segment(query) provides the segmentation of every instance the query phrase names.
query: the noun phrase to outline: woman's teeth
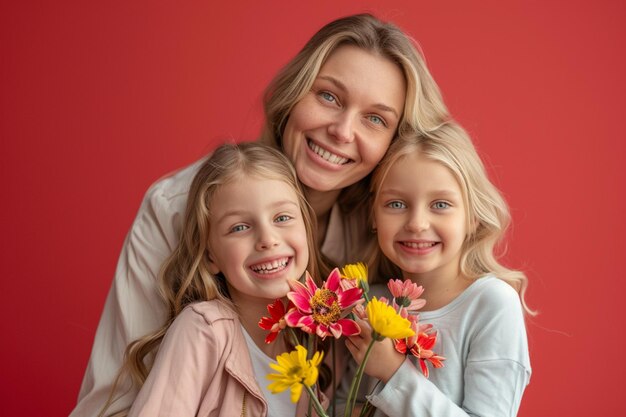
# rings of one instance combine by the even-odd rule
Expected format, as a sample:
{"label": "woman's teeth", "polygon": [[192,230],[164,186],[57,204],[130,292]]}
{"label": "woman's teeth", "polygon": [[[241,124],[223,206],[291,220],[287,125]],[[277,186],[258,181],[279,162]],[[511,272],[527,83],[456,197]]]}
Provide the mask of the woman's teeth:
{"label": "woman's teeth", "polygon": [[343,165],[349,161],[349,159],[340,156],[332,153],[327,150],[322,148],[316,144],[311,141],[308,141],[308,145],[311,150],[323,159],[328,162],[339,165]]}

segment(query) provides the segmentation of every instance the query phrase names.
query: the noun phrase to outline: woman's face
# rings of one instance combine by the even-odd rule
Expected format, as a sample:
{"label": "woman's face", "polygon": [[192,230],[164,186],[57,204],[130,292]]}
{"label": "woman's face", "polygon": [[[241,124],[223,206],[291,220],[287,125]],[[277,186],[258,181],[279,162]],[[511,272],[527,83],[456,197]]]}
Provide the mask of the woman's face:
{"label": "woman's face", "polygon": [[319,191],[340,190],[359,181],[371,172],[384,155],[395,133],[404,108],[406,85],[402,70],[388,59],[353,46],[341,46],[332,53],[320,70],[310,91],[295,105],[290,114],[283,133],[284,150],[294,164],[299,178],[307,187]]}

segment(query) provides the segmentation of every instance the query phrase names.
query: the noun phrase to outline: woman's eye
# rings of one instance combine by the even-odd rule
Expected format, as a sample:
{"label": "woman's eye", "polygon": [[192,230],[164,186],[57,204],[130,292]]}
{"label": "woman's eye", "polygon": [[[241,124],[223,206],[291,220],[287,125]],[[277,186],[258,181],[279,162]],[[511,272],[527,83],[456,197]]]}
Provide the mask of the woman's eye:
{"label": "woman's eye", "polygon": [[320,97],[324,100],[332,103],[336,102],[336,98],[331,94],[327,92],[320,92]]}
{"label": "woman's eye", "polygon": [[379,116],[375,115],[372,115],[368,116],[370,121],[375,124],[378,125],[386,126],[384,119],[383,119]]}
{"label": "woman's eye", "polygon": [[391,201],[393,202],[389,202],[386,206],[393,209],[401,209],[406,208],[406,205],[400,201]]}
{"label": "woman's eye", "polygon": [[250,228],[249,227],[249,226],[243,224],[240,224],[233,226],[230,230],[231,233],[234,233],[244,231]]}
{"label": "woman's eye", "polygon": [[436,209],[445,209],[450,207],[452,206],[448,203],[443,201],[438,201],[433,204],[433,208]]}
{"label": "woman's eye", "polygon": [[279,215],[275,220],[275,222],[279,223],[286,222],[292,219],[292,217],[288,215]]}

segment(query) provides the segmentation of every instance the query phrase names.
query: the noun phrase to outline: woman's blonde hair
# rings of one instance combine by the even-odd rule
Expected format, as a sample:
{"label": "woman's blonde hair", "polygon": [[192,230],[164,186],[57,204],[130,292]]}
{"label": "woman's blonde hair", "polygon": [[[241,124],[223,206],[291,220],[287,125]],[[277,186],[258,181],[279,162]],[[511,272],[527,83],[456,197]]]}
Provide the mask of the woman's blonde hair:
{"label": "woman's blonde hair", "polygon": [[[430,73],[423,57],[417,50],[412,39],[392,23],[384,22],[369,14],[359,14],[341,18],[326,24],[309,40],[303,48],[279,73],[273,80],[265,92],[264,103],[266,122],[262,135],[262,141],[283,148],[283,132],[292,109],[310,90],[321,68],[334,51],[341,46],[351,45],[381,56],[398,65],[405,77],[407,89],[404,108],[397,132],[401,135],[412,131],[427,132],[433,131],[450,117],[437,85]],[[362,202],[368,190],[370,175],[343,191],[339,201],[344,209],[350,209]]]}
{"label": "woman's blonde hair", "polygon": [[[392,166],[409,154],[417,153],[441,164],[450,170],[460,185],[465,203],[468,234],[463,245],[460,266],[461,273],[472,280],[490,273],[511,285],[519,294],[524,310],[531,315],[537,314],[526,305],[525,294],[527,286],[527,277],[523,272],[507,268],[498,261],[500,254],[501,244],[511,220],[507,204],[499,191],[489,179],[484,166],[467,132],[454,121],[449,121],[436,130],[426,134],[417,133],[397,138],[373,174],[371,190],[372,194],[372,204],[376,204],[378,196],[377,192],[385,180]],[[400,270],[375,246],[369,260],[382,278],[398,276]]]}
{"label": "woman's blonde hair", "polygon": [[[306,238],[309,252],[309,260],[307,269],[314,278],[328,273],[329,268],[322,263],[315,240],[316,224],[315,215],[305,199],[294,168],[287,157],[276,149],[257,143],[225,144],[217,148],[209,159],[204,162],[196,174],[190,187],[181,237],[178,246],[165,262],[161,270],[159,280],[159,289],[167,305],[167,318],[165,323],[160,329],[133,342],[127,347],[123,366],[101,415],[112,404],[114,394],[122,379],[128,374],[132,382],[129,389],[141,387],[145,381],[150,369],[153,356],[171,324],[184,308],[191,303],[219,299],[236,310],[238,308],[230,301],[224,278],[220,275],[214,276],[209,271],[210,264],[208,242],[211,225],[211,208],[215,195],[221,187],[243,177],[251,177],[282,181],[289,185],[296,193],[307,232]],[[124,416],[128,413],[127,409],[113,415]]]}

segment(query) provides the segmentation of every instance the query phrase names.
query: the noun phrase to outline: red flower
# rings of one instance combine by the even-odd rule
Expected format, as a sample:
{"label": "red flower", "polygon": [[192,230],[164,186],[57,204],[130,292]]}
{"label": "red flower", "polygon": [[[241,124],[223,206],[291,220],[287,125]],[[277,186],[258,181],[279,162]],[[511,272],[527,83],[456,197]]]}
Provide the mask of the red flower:
{"label": "red flower", "polygon": [[419,359],[421,370],[427,379],[429,375],[429,371],[427,367],[427,362],[429,362],[436,368],[440,368],[444,366],[442,362],[446,359],[442,356],[436,354],[431,350],[436,342],[436,332],[428,333],[428,332],[432,327],[432,325],[419,325],[419,331],[416,331],[416,335],[405,339],[394,340],[395,349],[399,352],[405,354],[411,354]]}
{"label": "red flower", "polygon": [[266,337],[265,343],[269,344],[276,339],[277,336],[287,325],[284,317],[287,312],[296,307],[290,301],[286,309],[283,302],[281,299],[276,299],[274,303],[267,306],[270,317],[262,317],[258,324],[262,329],[271,331]]}
{"label": "red flower", "polygon": [[310,334],[315,333],[323,339],[329,335],[339,338],[343,335],[352,336],[360,333],[360,327],[352,320],[343,318],[349,313],[351,308],[362,301],[362,290],[358,288],[343,289],[340,284],[341,278],[339,271],[336,267],[320,289],[307,272],[305,285],[295,280],[288,282],[292,290],[287,296],[297,308],[284,315],[288,326],[299,327],[304,331]]}

